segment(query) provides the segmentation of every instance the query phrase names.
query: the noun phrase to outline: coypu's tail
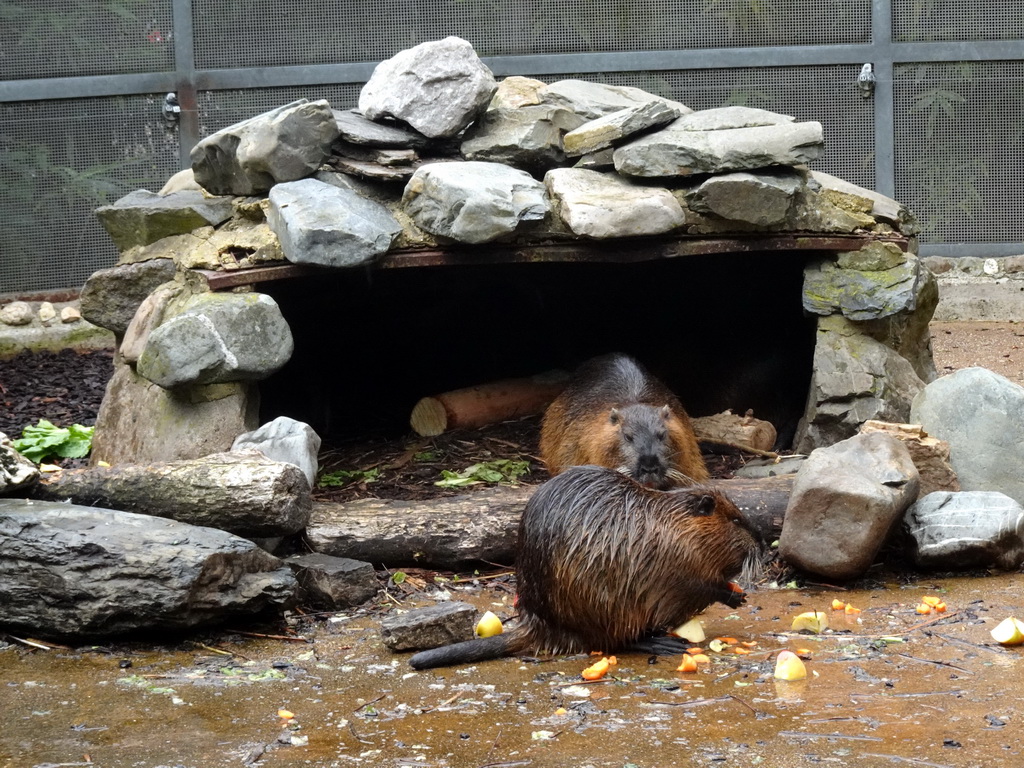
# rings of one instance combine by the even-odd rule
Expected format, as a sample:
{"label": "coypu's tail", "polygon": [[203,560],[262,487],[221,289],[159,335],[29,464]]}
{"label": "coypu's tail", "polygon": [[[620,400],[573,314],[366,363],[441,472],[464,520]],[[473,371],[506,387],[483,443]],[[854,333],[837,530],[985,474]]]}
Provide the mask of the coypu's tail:
{"label": "coypu's tail", "polygon": [[422,669],[483,661],[510,655],[510,643],[513,638],[507,634],[500,634],[487,638],[470,640],[419,652],[411,657],[410,664],[415,669]]}

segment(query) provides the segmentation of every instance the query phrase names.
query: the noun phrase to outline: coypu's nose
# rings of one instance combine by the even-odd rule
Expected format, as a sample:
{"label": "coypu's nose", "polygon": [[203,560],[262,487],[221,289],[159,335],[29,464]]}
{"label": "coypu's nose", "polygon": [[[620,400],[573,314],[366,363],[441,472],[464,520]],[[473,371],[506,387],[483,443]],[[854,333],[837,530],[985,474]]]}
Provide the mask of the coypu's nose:
{"label": "coypu's nose", "polygon": [[649,453],[638,456],[637,465],[640,472],[647,474],[654,474],[659,472],[662,468],[662,463],[660,459],[656,454]]}

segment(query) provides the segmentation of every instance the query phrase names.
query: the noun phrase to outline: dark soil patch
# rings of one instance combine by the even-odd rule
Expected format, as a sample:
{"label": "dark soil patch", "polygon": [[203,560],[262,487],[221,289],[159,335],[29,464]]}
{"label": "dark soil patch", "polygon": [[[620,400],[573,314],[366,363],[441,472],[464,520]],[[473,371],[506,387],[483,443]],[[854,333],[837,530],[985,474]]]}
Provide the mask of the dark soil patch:
{"label": "dark soil patch", "polygon": [[80,353],[67,349],[58,353],[44,352],[23,352],[12,358],[0,361],[0,431],[12,439],[21,438],[24,427],[36,424],[39,419],[45,419],[63,428],[77,423],[86,426],[93,426],[108,381],[113,372],[113,352],[108,350]]}
{"label": "dark soil patch", "polygon": [[[411,434],[400,436],[361,436],[324,446],[320,454],[321,476],[345,472],[372,473],[373,480],[355,478],[339,486],[320,486],[313,491],[315,500],[341,502],[370,497],[403,500],[416,500],[463,494],[477,486],[441,487],[434,484],[443,479],[442,471],[460,472],[477,463],[506,459],[528,461],[528,471],[517,478],[519,484],[537,485],[549,477],[538,457],[540,416],[533,416],[473,430],[456,430],[430,439]],[[12,438],[20,437],[24,427],[44,418],[61,427],[72,424],[93,425],[112,369],[112,351],[81,353],[65,350],[59,353],[24,353],[0,363],[0,431]],[[713,477],[727,477],[743,462],[739,456],[705,456]],[[66,467],[86,463],[79,460],[56,461]]]}

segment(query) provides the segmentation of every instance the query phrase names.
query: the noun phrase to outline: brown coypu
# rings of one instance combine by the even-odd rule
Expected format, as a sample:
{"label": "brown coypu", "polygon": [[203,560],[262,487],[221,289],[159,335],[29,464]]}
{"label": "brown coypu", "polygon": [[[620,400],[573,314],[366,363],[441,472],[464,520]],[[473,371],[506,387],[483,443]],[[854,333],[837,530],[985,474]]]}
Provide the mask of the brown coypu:
{"label": "brown coypu", "polygon": [[479,661],[509,655],[543,652],[562,653],[633,650],[675,653],[686,646],[654,635],[682,624],[717,600],[735,608],[746,598],[730,584],[746,567],[753,568],[760,547],[734,504],[721,492],[704,485],[664,491],[647,488],[615,470],[593,466],[573,467],[542,485],[530,499],[520,522],[517,563],[519,624],[502,635],[450,645],[414,654],[409,663],[416,669]]}
{"label": "brown coypu", "polygon": [[541,457],[550,473],[556,475],[571,466],[596,465],[617,469],[645,485],[663,490],[704,481],[709,477],[689,417],[680,402],[664,384],[650,374],[634,359],[624,354],[613,353],[588,360],[577,369],[566,388],[548,407],[543,418],[540,441]]}

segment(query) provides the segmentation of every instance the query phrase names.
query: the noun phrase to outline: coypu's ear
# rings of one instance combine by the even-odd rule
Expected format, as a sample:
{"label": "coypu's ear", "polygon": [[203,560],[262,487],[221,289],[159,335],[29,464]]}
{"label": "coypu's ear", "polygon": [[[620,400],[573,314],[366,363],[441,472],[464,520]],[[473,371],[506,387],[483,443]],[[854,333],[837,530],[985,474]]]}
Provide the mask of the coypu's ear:
{"label": "coypu's ear", "polygon": [[663,405],[659,412],[661,418],[663,422],[668,422],[671,415],[671,411],[669,405],[665,404],[667,405]]}
{"label": "coypu's ear", "polygon": [[609,423],[613,425],[617,425],[621,418],[617,409],[618,408],[610,408],[609,417]]}
{"label": "coypu's ear", "polygon": [[694,507],[693,514],[696,516],[709,516],[713,514],[716,506],[716,501],[714,497],[710,495],[702,495],[697,501]]}

